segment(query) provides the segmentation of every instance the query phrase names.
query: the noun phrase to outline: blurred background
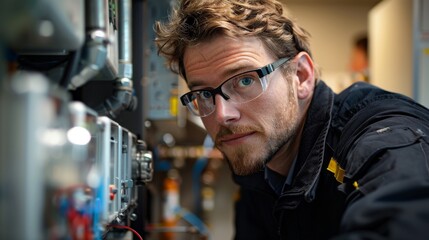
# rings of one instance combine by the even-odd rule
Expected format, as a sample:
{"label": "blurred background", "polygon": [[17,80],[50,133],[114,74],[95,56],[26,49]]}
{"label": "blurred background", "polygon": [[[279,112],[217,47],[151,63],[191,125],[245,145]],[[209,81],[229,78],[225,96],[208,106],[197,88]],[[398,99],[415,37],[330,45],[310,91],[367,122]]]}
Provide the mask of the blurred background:
{"label": "blurred background", "polygon": [[[228,167],[206,133],[200,120],[192,116],[179,103],[178,97],[187,91],[186,84],[166,68],[155,47],[153,27],[154,22],[166,20],[175,0],[1,0],[0,8],[0,239],[209,239],[216,240],[233,239],[233,208],[237,187],[232,181]],[[282,0],[288,11],[312,36],[311,41],[313,56],[322,73],[322,79],[338,93],[356,81],[366,81],[391,91],[403,93],[429,108],[429,0]]]}

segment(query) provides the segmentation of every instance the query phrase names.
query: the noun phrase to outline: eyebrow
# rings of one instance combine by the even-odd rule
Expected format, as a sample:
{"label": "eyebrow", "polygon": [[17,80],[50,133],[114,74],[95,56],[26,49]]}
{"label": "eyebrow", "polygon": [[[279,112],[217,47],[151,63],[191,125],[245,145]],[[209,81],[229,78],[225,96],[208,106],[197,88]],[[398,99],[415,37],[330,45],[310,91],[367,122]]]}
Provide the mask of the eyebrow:
{"label": "eyebrow", "polygon": [[[225,77],[221,84],[225,81],[243,72],[258,69],[258,67],[254,67],[247,69],[249,70],[243,70],[245,69],[250,65],[246,64],[241,64],[236,66],[235,67],[226,69],[227,70],[222,73],[222,76],[230,76],[227,78]],[[188,85],[189,89],[199,86],[206,84],[202,82],[205,80],[196,80],[191,84],[189,84],[189,78],[188,81]],[[214,87],[208,87],[213,89],[219,86],[220,84],[218,86]]]}

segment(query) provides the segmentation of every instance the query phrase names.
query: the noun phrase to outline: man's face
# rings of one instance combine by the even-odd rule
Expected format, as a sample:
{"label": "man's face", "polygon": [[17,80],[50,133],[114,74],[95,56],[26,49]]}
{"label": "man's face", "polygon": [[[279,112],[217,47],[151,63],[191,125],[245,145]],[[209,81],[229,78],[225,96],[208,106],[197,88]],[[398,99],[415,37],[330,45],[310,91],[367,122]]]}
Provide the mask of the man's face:
{"label": "man's face", "polygon": [[[206,117],[201,118],[210,136],[214,139],[216,147],[221,151],[234,172],[239,175],[246,175],[260,170],[264,163],[268,162],[273,157],[280,157],[275,153],[288,154],[286,146],[295,135],[299,124],[299,106],[296,93],[296,85],[298,81],[296,75],[290,75],[287,80],[280,68],[268,75],[268,87],[262,95],[255,99],[245,103],[236,103],[226,100],[218,94],[215,98],[215,111]],[[206,42],[187,48],[184,58],[184,64],[187,76],[188,86],[193,90],[217,87],[227,79],[237,74],[264,66],[277,60],[265,50],[260,40],[253,38],[244,38],[236,39],[220,36]],[[293,60],[285,64],[294,64]]]}

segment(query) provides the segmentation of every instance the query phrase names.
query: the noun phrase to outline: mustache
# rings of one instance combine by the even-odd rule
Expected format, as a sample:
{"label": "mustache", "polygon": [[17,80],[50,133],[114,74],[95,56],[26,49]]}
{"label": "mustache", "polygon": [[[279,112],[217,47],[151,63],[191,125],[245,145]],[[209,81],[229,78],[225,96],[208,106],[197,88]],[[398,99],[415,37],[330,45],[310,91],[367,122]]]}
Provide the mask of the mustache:
{"label": "mustache", "polygon": [[224,137],[225,136],[235,134],[240,134],[249,132],[260,131],[260,130],[254,127],[248,126],[232,126],[230,127],[221,127],[215,137],[215,141],[216,145],[219,145],[220,143],[220,139]]}

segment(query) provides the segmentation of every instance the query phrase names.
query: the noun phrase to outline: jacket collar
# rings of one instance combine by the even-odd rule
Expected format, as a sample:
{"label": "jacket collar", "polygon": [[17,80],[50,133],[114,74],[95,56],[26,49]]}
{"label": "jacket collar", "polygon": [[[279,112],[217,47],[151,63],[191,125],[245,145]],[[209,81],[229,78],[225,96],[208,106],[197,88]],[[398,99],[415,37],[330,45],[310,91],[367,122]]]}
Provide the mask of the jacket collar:
{"label": "jacket collar", "polygon": [[282,199],[286,199],[287,205],[292,208],[296,207],[302,199],[310,202],[314,200],[316,187],[322,168],[325,152],[325,145],[331,120],[331,115],[334,99],[334,93],[323,81],[319,81],[315,89],[312,101],[307,114],[307,118],[304,127],[303,134],[298,155],[296,166],[294,179],[290,188],[283,192],[281,196]]}

